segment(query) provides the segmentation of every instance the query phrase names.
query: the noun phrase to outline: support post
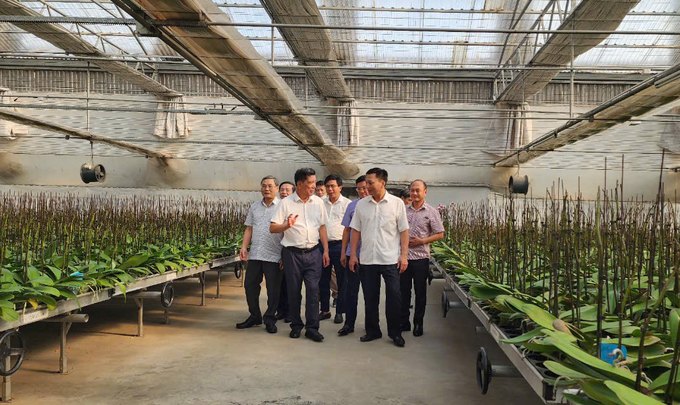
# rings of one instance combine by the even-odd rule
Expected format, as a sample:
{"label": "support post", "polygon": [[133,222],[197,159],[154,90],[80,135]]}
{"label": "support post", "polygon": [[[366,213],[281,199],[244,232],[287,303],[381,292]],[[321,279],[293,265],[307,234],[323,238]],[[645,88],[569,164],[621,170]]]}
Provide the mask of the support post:
{"label": "support post", "polygon": [[59,373],[63,375],[68,374],[68,362],[66,352],[67,346],[66,341],[67,335],[72,325],[72,322],[61,322],[60,341],[60,350],[59,369]]}
{"label": "support post", "polygon": [[206,302],[206,285],[205,272],[201,273],[199,273],[199,278],[201,285],[201,302],[200,306],[205,306]]}
{"label": "support post", "polygon": [[275,45],[274,41],[275,33],[275,27],[272,27],[271,30],[271,65],[274,66],[275,58]]}
{"label": "support post", "polygon": [[138,307],[138,331],[137,336],[142,338],[143,334],[143,310],[144,304],[143,306],[144,299],[142,298],[133,298]]}
{"label": "support post", "polygon": [[[11,376],[3,377],[1,402],[12,402],[11,383]],[[9,370],[11,367],[11,359],[8,355],[5,361],[5,370]],[[9,348],[9,339],[7,344]]]}
{"label": "support post", "polygon": [[[573,108],[574,110],[574,61],[575,57],[574,42],[574,34],[571,34],[571,58],[570,65],[571,69],[570,86],[570,118],[574,118]],[[572,17],[572,31],[575,27],[575,22],[576,16]],[[566,9],[565,12],[566,15]]]}
{"label": "support post", "polygon": [[219,299],[221,295],[221,279],[222,269],[220,268],[218,268],[217,273],[217,286],[216,295],[217,299]]}
{"label": "support post", "polygon": [[89,315],[85,314],[66,314],[64,315],[58,316],[44,320],[44,322],[53,323],[60,323],[60,347],[59,370],[59,374],[65,375],[69,373],[68,368],[68,362],[66,350],[67,350],[67,336],[73,323],[87,323],[89,320]]}
{"label": "support post", "polygon": [[1,402],[6,403],[8,403],[12,401],[11,386],[11,376],[6,376],[8,377],[3,377]]}

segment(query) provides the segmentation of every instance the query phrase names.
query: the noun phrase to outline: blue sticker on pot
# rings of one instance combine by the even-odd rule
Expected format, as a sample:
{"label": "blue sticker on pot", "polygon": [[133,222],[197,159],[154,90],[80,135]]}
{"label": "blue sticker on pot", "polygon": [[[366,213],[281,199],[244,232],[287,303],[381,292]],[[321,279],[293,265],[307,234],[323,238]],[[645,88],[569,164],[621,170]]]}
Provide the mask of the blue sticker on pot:
{"label": "blue sticker on pot", "polygon": [[614,365],[614,362],[617,358],[622,356],[624,360],[627,355],[627,351],[625,346],[621,346],[620,352],[617,344],[603,343],[601,346],[601,359],[609,363],[610,364]]}

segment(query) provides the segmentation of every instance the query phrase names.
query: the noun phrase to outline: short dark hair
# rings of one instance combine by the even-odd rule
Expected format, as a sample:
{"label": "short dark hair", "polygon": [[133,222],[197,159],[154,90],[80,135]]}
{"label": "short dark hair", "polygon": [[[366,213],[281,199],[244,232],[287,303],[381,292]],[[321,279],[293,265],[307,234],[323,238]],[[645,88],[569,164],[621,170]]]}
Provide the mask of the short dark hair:
{"label": "short dark hair", "polygon": [[366,175],[373,174],[379,179],[385,181],[386,184],[388,180],[388,172],[385,170],[381,168],[376,167],[371,169],[366,172]]}
{"label": "short dark hair", "polygon": [[294,184],[289,181],[284,181],[279,185],[280,187],[286,184],[290,184],[293,188],[293,191],[295,191],[295,187],[296,188]]}
{"label": "short dark hair", "polygon": [[335,174],[331,174],[327,176],[324,181],[324,185],[330,181],[331,181],[335,180],[338,186],[342,186],[343,184],[342,178],[339,176]]}
{"label": "short dark hair", "polygon": [[425,190],[427,190],[427,185],[424,181],[420,179],[417,179],[413,181],[410,184],[411,187],[415,182],[421,182],[423,185]]}
{"label": "short dark hair", "polygon": [[274,181],[275,185],[275,186],[279,186],[279,185],[278,181],[276,177],[272,175],[268,175],[263,178],[262,177],[261,184],[266,180],[268,180],[270,179]]}
{"label": "short dark hair", "polygon": [[359,176],[356,180],[355,183],[355,184],[359,184],[359,183],[367,181],[366,180],[366,176],[364,175]]}
{"label": "short dark hair", "polygon": [[325,186],[325,184],[323,180],[319,180],[316,182],[316,186]]}
{"label": "short dark hair", "polygon": [[410,198],[410,191],[407,189],[402,189],[401,191],[400,189],[398,196],[401,198]]}
{"label": "short dark hair", "polygon": [[295,172],[294,177],[295,184],[305,181],[307,178],[316,174],[315,170],[311,168],[303,168],[299,169]]}

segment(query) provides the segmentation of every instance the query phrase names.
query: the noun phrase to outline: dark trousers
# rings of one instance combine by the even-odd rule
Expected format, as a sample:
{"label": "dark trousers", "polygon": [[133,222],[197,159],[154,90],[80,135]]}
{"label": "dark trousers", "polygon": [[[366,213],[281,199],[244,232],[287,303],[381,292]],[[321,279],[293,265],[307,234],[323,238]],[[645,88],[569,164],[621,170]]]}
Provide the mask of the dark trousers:
{"label": "dark trousers", "polygon": [[401,320],[402,324],[408,324],[410,317],[411,288],[414,287],[415,293],[414,323],[422,325],[425,312],[427,299],[426,295],[427,291],[427,282],[429,271],[429,259],[419,259],[417,260],[409,260],[407,270],[400,275],[401,293],[402,300],[401,307]]}
{"label": "dark trousers", "polygon": [[[318,330],[319,326],[319,288],[318,286],[322,271],[322,255],[321,250],[317,248],[307,253],[297,252],[284,247],[282,254],[284,269],[287,282],[289,306],[289,316],[292,320],[291,325],[291,329],[302,329],[302,328]],[[304,281],[306,292],[306,311],[305,313],[306,323],[302,322],[300,313],[302,296],[301,295],[301,289]]]}
{"label": "dark trousers", "polygon": [[[354,328],[357,315],[358,300],[360,284],[361,266],[355,266],[355,273],[346,268],[346,280],[344,290],[339,288],[339,296],[344,295],[344,301],[346,317],[344,325],[349,327]],[[346,260],[349,264],[349,255]]]}
{"label": "dark trousers", "polygon": [[336,307],[336,313],[345,313],[345,301],[341,292],[346,281],[346,269],[342,265],[340,260],[344,252],[342,252],[342,243],[329,243],[329,249],[330,265],[324,268],[319,282],[320,296],[320,307],[321,312],[330,312],[330,303],[331,293],[330,288],[332,269],[335,268],[338,287],[338,297]]}
{"label": "dark trousers", "polygon": [[[266,324],[276,324],[276,319],[275,314],[278,306],[281,280],[283,275],[278,263],[256,260],[249,260],[245,278],[244,284],[249,311],[252,317],[258,320],[262,320]],[[263,317],[260,309],[259,300],[263,276],[265,277],[267,290],[267,309]]]}
{"label": "dark trousers", "polygon": [[283,275],[281,284],[280,288],[280,292],[278,308],[278,313],[287,316],[288,312],[288,302],[287,285],[285,276],[285,272],[282,271]]}
{"label": "dark trousers", "polygon": [[387,322],[388,336],[392,337],[401,336],[401,325],[400,318],[401,298],[399,272],[396,264],[392,265],[361,265],[361,282],[363,289],[365,304],[365,324],[367,335],[376,335],[381,334],[379,322],[379,307],[381,283],[380,277],[382,274],[386,287],[386,306],[385,311]]}

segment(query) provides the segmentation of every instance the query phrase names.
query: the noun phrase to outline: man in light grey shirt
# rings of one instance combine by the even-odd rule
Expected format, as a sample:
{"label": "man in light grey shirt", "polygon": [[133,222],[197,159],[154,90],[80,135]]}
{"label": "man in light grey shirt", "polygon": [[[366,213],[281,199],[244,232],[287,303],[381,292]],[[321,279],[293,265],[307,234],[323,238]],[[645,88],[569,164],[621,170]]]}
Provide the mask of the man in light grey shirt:
{"label": "man in light grey shirt", "polygon": [[[261,191],[263,199],[254,203],[249,209],[245,223],[247,227],[243,237],[242,247],[239,255],[241,260],[249,261],[244,284],[250,315],[247,320],[236,325],[239,330],[259,325],[264,321],[268,333],[277,333],[275,313],[278,307],[280,291],[283,275],[283,271],[280,267],[281,253],[282,248],[281,244],[282,234],[271,234],[269,229],[272,216],[280,201],[277,196],[278,188],[278,180],[273,176],[267,176],[261,180]],[[263,317],[260,310],[259,299],[263,274],[266,280],[267,294],[267,309]],[[247,250],[250,243],[250,252]]]}

